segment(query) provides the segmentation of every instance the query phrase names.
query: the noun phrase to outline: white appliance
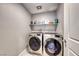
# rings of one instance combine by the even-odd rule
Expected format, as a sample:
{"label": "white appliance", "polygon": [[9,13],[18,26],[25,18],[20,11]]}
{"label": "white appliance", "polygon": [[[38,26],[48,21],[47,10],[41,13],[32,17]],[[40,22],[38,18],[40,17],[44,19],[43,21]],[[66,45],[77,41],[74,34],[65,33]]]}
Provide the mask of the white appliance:
{"label": "white appliance", "polygon": [[27,51],[32,54],[41,55],[42,55],[42,33],[38,32],[39,33],[35,32],[31,32],[33,33],[30,33],[27,41],[28,41],[27,47]]}
{"label": "white appliance", "polygon": [[44,39],[43,44],[44,42],[43,51],[43,55],[45,56],[49,55],[47,56],[62,56],[63,54],[63,43],[62,36],[59,35],[54,33],[55,34],[44,33]]}

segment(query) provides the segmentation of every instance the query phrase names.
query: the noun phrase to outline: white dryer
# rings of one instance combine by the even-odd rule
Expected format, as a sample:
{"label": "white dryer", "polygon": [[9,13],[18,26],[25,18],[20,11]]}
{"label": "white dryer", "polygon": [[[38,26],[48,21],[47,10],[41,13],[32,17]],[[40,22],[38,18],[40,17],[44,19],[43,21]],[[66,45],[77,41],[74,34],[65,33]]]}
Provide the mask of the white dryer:
{"label": "white dryer", "polygon": [[49,55],[47,56],[62,56],[63,54],[63,43],[62,36],[57,34],[53,34],[45,33],[44,35],[43,44],[44,42],[43,49],[43,55],[45,56]]}
{"label": "white dryer", "polygon": [[27,51],[32,54],[42,55],[42,33],[38,32],[39,33],[35,32],[31,32],[33,33],[30,33],[27,41],[28,41],[27,47]]}

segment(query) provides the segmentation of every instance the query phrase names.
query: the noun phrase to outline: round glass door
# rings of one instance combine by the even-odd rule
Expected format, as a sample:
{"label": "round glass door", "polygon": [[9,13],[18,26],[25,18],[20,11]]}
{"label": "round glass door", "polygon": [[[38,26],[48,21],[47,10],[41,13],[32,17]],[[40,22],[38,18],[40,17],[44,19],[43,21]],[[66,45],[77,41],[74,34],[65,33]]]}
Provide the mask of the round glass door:
{"label": "round glass door", "polygon": [[41,45],[39,44],[41,43],[39,38],[37,37],[32,37],[31,39],[30,37],[29,44],[30,48],[35,51],[39,50]]}
{"label": "round glass door", "polygon": [[55,39],[51,38],[47,40],[50,40],[46,42],[45,49],[46,53],[51,56],[55,56],[59,54],[61,51],[61,46],[60,42]]}

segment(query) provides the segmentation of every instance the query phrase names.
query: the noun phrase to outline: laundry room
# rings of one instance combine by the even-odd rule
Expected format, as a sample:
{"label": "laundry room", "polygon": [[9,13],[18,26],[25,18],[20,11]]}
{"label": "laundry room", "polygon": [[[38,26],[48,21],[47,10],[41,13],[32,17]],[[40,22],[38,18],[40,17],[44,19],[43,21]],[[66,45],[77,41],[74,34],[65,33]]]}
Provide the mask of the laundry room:
{"label": "laundry room", "polygon": [[[27,43],[28,48],[27,46],[28,49],[26,50],[30,53],[37,55],[48,55],[52,56],[61,55],[62,56],[64,52],[64,48],[63,50],[64,47],[62,42],[63,40],[63,38],[62,40],[64,34],[63,31],[64,31],[63,26],[64,22],[63,24],[64,20],[64,4],[56,4],[58,3],[52,4],[53,3],[47,4],[41,4],[37,3],[39,4],[24,4],[25,8],[30,11],[32,15],[31,16],[31,24],[30,22],[31,33],[28,35],[30,35],[28,40],[27,41],[28,45]],[[57,48],[56,46],[57,50],[58,51],[54,51],[52,48],[55,48],[53,47],[55,46],[51,47],[52,44],[53,46],[54,42],[54,41],[51,40],[58,39],[58,40],[57,42],[56,40],[55,43],[59,45]],[[55,39],[55,34],[56,36],[60,36],[61,38],[61,39],[57,37]],[[49,49],[48,46],[50,46],[51,48]],[[47,47],[44,46],[48,45],[47,46]]]}
{"label": "laundry room", "polygon": [[20,4],[16,3],[2,3],[4,4],[0,4],[0,56],[64,56],[64,45],[63,41],[64,35],[64,3],[18,3]]}

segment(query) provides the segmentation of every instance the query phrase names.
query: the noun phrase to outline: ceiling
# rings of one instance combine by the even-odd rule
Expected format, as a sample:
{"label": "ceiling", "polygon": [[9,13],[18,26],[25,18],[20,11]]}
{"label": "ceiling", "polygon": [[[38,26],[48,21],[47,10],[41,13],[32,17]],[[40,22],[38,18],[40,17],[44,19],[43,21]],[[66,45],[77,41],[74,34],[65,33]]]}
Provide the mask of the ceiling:
{"label": "ceiling", "polygon": [[32,14],[41,13],[43,12],[54,11],[57,9],[58,5],[57,3],[25,3],[23,4],[26,9]]}

